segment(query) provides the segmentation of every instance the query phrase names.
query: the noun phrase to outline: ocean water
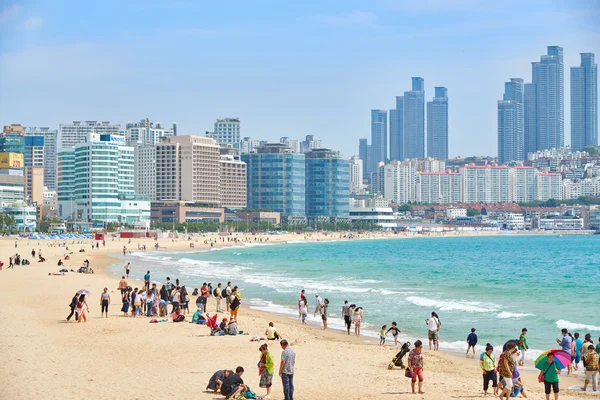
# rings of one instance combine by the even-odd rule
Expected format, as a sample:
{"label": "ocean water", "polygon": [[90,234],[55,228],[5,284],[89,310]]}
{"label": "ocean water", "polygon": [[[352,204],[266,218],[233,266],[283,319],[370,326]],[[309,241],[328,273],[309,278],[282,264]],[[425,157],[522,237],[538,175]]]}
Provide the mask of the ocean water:
{"label": "ocean water", "polygon": [[[540,351],[555,347],[562,327],[582,333],[591,332],[595,342],[600,335],[600,278],[599,255],[600,235],[592,236],[507,236],[352,240],[316,243],[253,244],[215,250],[171,253],[150,251],[136,253],[126,258],[133,264],[132,277],[141,279],[147,269],[151,269],[152,279],[162,283],[166,276],[177,278],[189,288],[199,287],[204,282],[225,284],[229,280],[243,289],[244,302],[254,308],[297,317],[297,298],[301,289],[305,289],[309,304],[309,319],[314,311],[316,293],[330,300],[330,327],[342,329],[343,324],[340,314],[344,299],[364,308],[363,334],[376,339],[381,325],[397,321],[403,340],[427,339],[427,328],[424,321],[435,310],[443,323],[440,333],[441,349],[464,352],[466,337],[472,327],[476,328],[480,346],[488,342],[500,347],[506,340],[517,338],[524,326],[528,329],[529,359],[535,358]],[[123,267],[119,264],[112,267],[113,273],[120,275]]]}

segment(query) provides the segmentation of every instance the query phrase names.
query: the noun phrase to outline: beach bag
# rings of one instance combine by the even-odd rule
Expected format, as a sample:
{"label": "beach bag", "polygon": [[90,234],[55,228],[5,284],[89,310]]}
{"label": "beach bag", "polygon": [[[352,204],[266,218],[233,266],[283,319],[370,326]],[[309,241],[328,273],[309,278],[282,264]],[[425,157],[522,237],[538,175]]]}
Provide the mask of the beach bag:
{"label": "beach bag", "polygon": [[247,399],[256,399],[257,397],[256,393],[251,390],[249,386],[248,386],[246,390],[243,392],[243,396]]}
{"label": "beach bag", "polygon": [[413,375],[412,371],[408,368],[406,368],[405,373],[405,377],[410,378],[414,377],[413,376]]}

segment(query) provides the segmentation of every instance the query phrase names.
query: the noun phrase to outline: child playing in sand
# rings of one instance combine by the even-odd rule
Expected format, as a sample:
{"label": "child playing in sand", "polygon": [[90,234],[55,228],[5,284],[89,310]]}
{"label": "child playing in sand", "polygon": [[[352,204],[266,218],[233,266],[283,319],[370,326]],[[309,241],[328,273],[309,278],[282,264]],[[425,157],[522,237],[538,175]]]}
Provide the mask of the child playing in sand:
{"label": "child playing in sand", "polygon": [[386,340],[386,333],[387,325],[383,325],[380,332],[380,345],[384,345]]}

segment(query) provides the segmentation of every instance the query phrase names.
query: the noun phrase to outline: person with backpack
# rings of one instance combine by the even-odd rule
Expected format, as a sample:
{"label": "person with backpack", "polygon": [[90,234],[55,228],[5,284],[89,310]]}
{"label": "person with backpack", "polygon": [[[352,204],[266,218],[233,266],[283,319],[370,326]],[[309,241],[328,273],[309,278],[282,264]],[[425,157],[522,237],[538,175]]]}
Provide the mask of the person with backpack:
{"label": "person with backpack", "polygon": [[79,295],[76,293],[72,299],[71,303],[69,305],[71,311],[70,312],[70,313],[66,319],[68,322],[75,313],[75,320],[78,320],[78,314],[76,311],[77,304],[79,300]]}
{"label": "person with backpack", "polygon": [[487,392],[489,387],[489,382],[492,381],[492,386],[494,390],[494,396],[497,396],[498,392],[498,382],[496,370],[496,361],[495,356],[493,352],[493,346],[487,342],[485,352],[481,353],[480,358],[480,367],[482,371],[483,377],[483,384],[484,396],[487,396]]}
{"label": "person with backpack", "polygon": [[221,289],[222,284],[220,283],[218,283],[217,287],[214,289],[213,294],[216,300],[216,312],[222,312],[222,296],[221,298],[222,287]]}
{"label": "person with backpack", "polygon": [[240,300],[238,296],[238,288],[239,287],[235,286],[230,297],[230,318],[233,319],[237,319],[239,309],[240,305]]}
{"label": "person with backpack", "polygon": [[466,353],[467,358],[471,347],[473,353],[473,357],[475,357],[475,347],[477,343],[478,339],[476,333],[476,328],[472,328],[470,333],[467,338],[468,347]]}

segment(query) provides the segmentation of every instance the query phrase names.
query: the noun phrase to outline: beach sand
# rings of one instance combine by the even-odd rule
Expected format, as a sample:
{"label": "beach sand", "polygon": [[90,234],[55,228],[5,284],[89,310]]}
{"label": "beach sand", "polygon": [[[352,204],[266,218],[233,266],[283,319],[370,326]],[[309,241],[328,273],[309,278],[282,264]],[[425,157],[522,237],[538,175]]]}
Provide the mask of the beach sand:
{"label": "beach sand", "polygon": [[[244,381],[261,397],[266,391],[258,387],[259,378],[256,365],[259,359],[258,347],[264,342],[249,342],[252,336],[263,336],[269,321],[274,321],[277,328],[291,344],[296,353],[295,398],[299,400],[340,398],[347,399],[459,399],[482,398],[481,372],[476,361],[455,355],[424,350],[425,395],[410,394],[410,382],[401,370],[388,370],[387,365],[399,349],[389,346],[382,347],[365,343],[365,338],[349,337],[338,331],[325,331],[313,326],[302,326],[295,320],[242,307],[237,323],[249,336],[210,337],[208,327],[185,323],[150,323],[148,318],[122,317],[118,280],[103,273],[105,267],[119,260],[109,256],[121,252],[124,244],[134,250],[138,242],[147,245],[148,251],[153,251],[154,240],[142,239],[107,241],[106,248],[91,251],[90,240],[85,241],[85,253],[76,252],[82,245],[68,243],[72,255],[65,265],[76,270],[86,257],[97,272],[94,276],[68,272],[63,276],[49,276],[48,272],[58,272],[57,261],[66,251],[61,247],[48,247],[48,240],[22,240],[14,249],[14,239],[2,239],[0,243],[0,258],[6,263],[0,274],[0,315],[2,322],[0,345],[1,399],[143,399],[147,398],[222,399],[220,395],[204,391],[210,376],[218,369],[235,369],[239,364],[245,368]],[[65,322],[71,299],[78,289],[88,289],[92,293],[88,299],[90,310],[88,323]],[[16,252],[28,258],[33,248],[41,250],[48,261],[7,269],[8,257]],[[530,399],[543,399],[543,385],[537,383],[536,373],[526,371],[522,373]],[[585,394],[565,390],[568,386],[583,384],[580,379],[562,377],[561,382],[561,399],[596,398]],[[112,300],[108,319],[100,319],[100,292],[108,286]],[[184,240],[159,239],[161,250],[189,250],[189,242]],[[287,234],[270,237],[270,243],[303,240],[304,235]],[[281,380],[274,376],[273,399],[283,399]],[[278,368],[281,350],[277,343],[268,341],[269,346]],[[338,239],[339,235],[321,236],[314,234],[312,240]],[[132,269],[152,270],[151,265],[134,265]],[[204,248],[203,238],[199,238],[195,249]],[[209,299],[209,312],[214,310],[214,299]],[[196,309],[192,298],[190,309]]]}

